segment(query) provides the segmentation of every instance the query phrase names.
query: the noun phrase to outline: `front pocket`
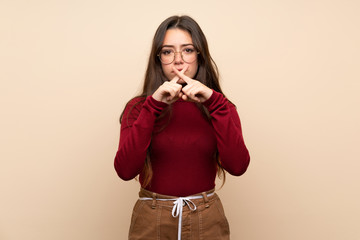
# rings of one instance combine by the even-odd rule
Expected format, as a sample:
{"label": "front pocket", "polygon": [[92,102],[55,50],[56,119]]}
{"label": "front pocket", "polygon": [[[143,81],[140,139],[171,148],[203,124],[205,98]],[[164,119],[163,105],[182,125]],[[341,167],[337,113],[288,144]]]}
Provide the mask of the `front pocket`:
{"label": "front pocket", "polygon": [[221,199],[217,199],[215,202],[215,205],[219,212],[222,217],[222,224],[224,224],[224,228],[227,228],[229,232],[229,224],[225,214],[223,206],[220,200]]}
{"label": "front pocket", "polygon": [[134,225],[135,225],[137,219],[139,214],[139,211],[140,213],[144,205],[144,201],[138,200],[137,201],[134,206],[133,209],[131,219],[129,233],[129,240],[130,238],[131,233],[132,235]]}
{"label": "front pocket", "polygon": [[199,213],[200,221],[200,231],[202,239],[211,240],[229,239],[229,234],[230,234],[228,221],[227,221],[220,199],[216,198],[208,203],[208,207],[202,207]]}
{"label": "front pocket", "polygon": [[148,239],[156,239],[157,231],[156,232],[157,216],[158,208],[152,209],[152,201],[143,200],[139,200],[138,199],[139,203],[135,205],[133,212],[132,217],[129,233],[129,240]]}

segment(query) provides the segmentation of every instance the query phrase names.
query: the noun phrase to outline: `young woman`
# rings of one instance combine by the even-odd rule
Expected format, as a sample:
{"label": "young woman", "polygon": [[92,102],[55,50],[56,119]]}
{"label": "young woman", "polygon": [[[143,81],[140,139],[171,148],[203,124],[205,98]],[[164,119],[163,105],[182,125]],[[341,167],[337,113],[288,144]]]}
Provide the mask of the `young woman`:
{"label": "young woman", "polygon": [[233,175],[240,176],[247,170],[250,158],[243,139],[240,120],[235,107],[223,94],[219,84],[219,78],[217,68],[210,55],[206,38],[198,24],[188,16],[172,16],[162,22],[155,33],[146,73],[142,94],[130,100],[127,104],[120,118],[121,126],[120,141],[114,164],[117,173],[122,180],[129,180],[139,176],[141,186],[138,200],[134,206],[129,233],[129,240],[140,239],[207,239],[229,239],[229,226],[220,199],[214,191],[216,174],[224,175],[226,171]]}

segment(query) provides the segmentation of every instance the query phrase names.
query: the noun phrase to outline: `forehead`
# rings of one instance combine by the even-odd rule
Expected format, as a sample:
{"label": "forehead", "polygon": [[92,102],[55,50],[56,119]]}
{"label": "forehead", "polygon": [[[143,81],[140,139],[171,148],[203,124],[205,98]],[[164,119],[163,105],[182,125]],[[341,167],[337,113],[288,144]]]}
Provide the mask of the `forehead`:
{"label": "forehead", "polygon": [[163,44],[164,45],[179,46],[189,44],[193,44],[192,38],[190,34],[186,31],[181,29],[176,28],[174,29],[168,29],[165,34]]}

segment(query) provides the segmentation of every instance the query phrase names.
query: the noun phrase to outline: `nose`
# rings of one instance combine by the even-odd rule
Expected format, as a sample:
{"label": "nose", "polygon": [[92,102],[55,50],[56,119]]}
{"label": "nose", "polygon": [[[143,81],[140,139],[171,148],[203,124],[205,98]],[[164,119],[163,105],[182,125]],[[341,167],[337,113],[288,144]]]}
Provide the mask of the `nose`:
{"label": "nose", "polygon": [[174,54],[174,59],[175,63],[182,63],[183,61],[182,57],[181,52],[174,52],[175,56]]}

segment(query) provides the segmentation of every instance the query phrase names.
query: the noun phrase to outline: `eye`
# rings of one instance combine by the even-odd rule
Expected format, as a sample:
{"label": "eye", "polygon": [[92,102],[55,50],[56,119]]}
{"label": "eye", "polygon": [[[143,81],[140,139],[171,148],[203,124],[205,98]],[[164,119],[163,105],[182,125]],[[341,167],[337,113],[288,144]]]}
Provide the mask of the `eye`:
{"label": "eye", "polygon": [[169,55],[173,53],[173,50],[167,49],[165,49],[161,51],[161,55]]}
{"label": "eye", "polygon": [[189,53],[193,53],[195,50],[192,48],[187,48],[183,49],[183,52],[189,54]]}

